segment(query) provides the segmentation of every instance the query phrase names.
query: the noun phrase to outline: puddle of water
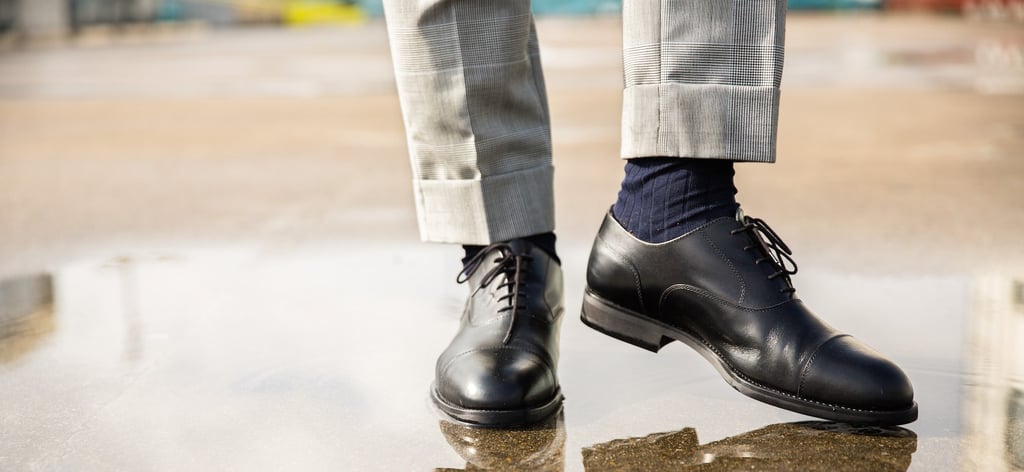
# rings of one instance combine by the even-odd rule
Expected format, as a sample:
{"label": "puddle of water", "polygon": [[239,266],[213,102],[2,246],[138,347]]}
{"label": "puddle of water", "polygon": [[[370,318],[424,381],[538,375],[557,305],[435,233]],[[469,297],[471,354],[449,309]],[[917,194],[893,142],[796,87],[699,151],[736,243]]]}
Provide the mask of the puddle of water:
{"label": "puddle of water", "polygon": [[[903,428],[860,427],[821,421],[802,422],[776,424],[701,445],[695,428],[686,428],[676,431],[653,433],[643,437],[617,439],[583,448],[580,454],[584,471],[695,470],[710,471],[761,470],[788,470],[823,471],[846,470],[907,471],[917,447],[917,435]],[[566,435],[563,417],[559,416],[526,429],[499,430],[468,427],[445,421],[440,421],[440,430],[449,444],[466,462],[465,469],[440,468],[436,471],[471,470],[527,470],[558,472],[565,470],[565,449]]]}
{"label": "puddle of water", "polygon": [[[1021,468],[1024,416],[1023,388],[1024,299],[1021,274],[883,275],[802,271],[796,282],[804,299],[831,323],[868,341],[904,366],[915,384],[922,419],[899,430],[842,428],[756,403],[731,390],[697,354],[674,344],[655,356],[584,328],[574,317],[584,281],[580,270],[566,272],[568,315],[564,324],[560,376],[567,399],[563,418],[527,431],[473,430],[438,420],[426,397],[435,359],[457,327],[464,287],[453,284],[459,254],[457,248],[387,244],[337,245],[276,251],[246,248],[184,252],[168,256],[122,257],[65,266],[47,275],[0,281],[0,417],[0,469],[48,468],[103,469],[270,468],[393,470],[485,470],[496,465],[527,464],[534,470],[629,470],[633,468],[723,470],[738,467],[772,470],[924,470],[1013,470]],[[584,268],[587,247],[566,247],[561,257],[568,268]]]}
{"label": "puddle of water", "polygon": [[[494,429],[470,427],[444,420],[439,422],[439,430],[449,445],[466,463],[465,470],[528,470],[542,472],[560,472],[564,470],[566,433],[563,414],[559,414],[540,423],[519,429]],[[436,470],[448,471],[456,469],[445,468]]]}
{"label": "puddle of water", "polygon": [[697,432],[693,427],[671,432],[653,434],[640,438],[620,439],[592,446],[583,450],[584,469],[590,471],[671,470],[729,471],[744,470],[781,470],[827,471],[842,470],[904,471],[910,466],[913,453],[917,451],[917,436],[912,431],[900,428],[857,427],[827,422],[804,422],[776,424],[709,443],[700,445]]}

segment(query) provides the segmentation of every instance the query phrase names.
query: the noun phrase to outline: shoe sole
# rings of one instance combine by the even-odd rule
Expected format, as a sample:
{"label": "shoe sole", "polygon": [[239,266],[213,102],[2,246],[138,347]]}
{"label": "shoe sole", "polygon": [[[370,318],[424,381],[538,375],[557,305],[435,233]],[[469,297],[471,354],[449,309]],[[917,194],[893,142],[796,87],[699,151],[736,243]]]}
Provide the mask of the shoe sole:
{"label": "shoe sole", "polygon": [[714,366],[729,385],[742,394],[754,399],[780,408],[815,417],[848,423],[868,425],[899,425],[915,421],[918,416],[918,408],[915,402],[909,408],[898,410],[869,410],[826,403],[801,397],[763,385],[749,379],[735,369],[702,340],[685,331],[671,326],[602,299],[588,288],[584,292],[581,320],[588,326],[607,335],[641,348],[656,353],[664,346],[674,341],[680,341],[694,349]]}
{"label": "shoe sole", "polygon": [[431,396],[433,403],[439,411],[450,419],[467,426],[498,428],[506,428],[526,426],[543,421],[560,412],[562,408],[563,398],[560,389],[556,391],[552,400],[545,404],[537,407],[513,410],[487,410],[463,408],[452,404],[442,398],[433,384],[431,390]]}

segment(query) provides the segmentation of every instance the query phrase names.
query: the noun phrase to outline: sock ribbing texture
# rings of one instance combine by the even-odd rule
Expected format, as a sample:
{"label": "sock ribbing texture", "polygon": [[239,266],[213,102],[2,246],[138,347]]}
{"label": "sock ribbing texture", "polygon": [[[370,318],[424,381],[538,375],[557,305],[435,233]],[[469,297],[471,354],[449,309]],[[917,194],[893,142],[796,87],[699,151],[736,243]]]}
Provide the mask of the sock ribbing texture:
{"label": "sock ribbing texture", "polygon": [[725,216],[734,216],[738,207],[735,198],[734,173],[733,162],[728,160],[649,157],[627,160],[625,174],[617,200],[612,210],[614,217],[631,233],[639,239],[651,243],[665,242],[683,235],[710,221]]}

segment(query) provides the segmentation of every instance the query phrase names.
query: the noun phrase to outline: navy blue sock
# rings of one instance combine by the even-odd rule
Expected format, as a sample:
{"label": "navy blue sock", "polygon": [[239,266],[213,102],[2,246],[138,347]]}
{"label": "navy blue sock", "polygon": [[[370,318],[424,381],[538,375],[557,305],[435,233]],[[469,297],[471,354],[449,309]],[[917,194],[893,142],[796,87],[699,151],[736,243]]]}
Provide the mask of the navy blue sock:
{"label": "navy blue sock", "polygon": [[625,176],[616,202],[612,210],[614,216],[628,231],[641,240],[652,243],[664,242],[680,236],[708,222],[723,216],[734,217],[738,206],[735,199],[736,189],[733,182],[734,173],[733,162],[728,160],[649,157],[628,160],[625,169]]}
{"label": "navy blue sock", "polygon": [[[553,232],[549,232],[520,238],[530,242],[549,255],[556,263],[560,264],[560,260],[557,255],[555,248],[556,237]],[[464,265],[485,247],[480,245],[462,245],[465,251],[465,255],[462,261]]]}

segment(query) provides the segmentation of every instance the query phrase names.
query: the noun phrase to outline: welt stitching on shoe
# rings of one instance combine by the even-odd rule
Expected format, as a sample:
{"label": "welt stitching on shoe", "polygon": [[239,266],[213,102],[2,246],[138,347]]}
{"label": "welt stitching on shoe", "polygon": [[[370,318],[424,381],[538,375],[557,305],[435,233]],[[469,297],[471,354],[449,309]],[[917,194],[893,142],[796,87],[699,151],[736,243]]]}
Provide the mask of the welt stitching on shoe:
{"label": "welt stitching on shoe", "polygon": [[729,258],[725,254],[710,238],[705,231],[700,231],[703,238],[713,249],[729,267],[739,282],[740,286],[740,296],[736,303],[743,303],[746,291],[745,282],[738,270]]}
{"label": "welt stitching on shoe", "polygon": [[597,238],[604,242],[608,254],[630,269],[631,273],[633,274],[637,295],[641,310],[646,311],[646,307],[644,301],[641,282],[639,274],[634,265],[623,256],[616,252],[608,242],[599,236]]}
{"label": "welt stitching on shoe", "polygon": [[848,336],[845,334],[837,334],[827,339],[816,347],[814,352],[802,369],[797,391],[797,395],[799,395],[801,391],[805,380],[815,359],[824,346],[828,344],[832,341],[838,338]]}
{"label": "welt stitching on shoe", "polygon": [[[858,412],[867,412],[871,413],[884,412],[886,410],[873,410],[853,408],[840,405],[827,403],[801,397],[763,384],[747,376],[740,371],[724,357],[724,354],[693,331],[682,327],[676,327],[648,317],[650,321],[665,328],[679,330],[688,334],[713,352],[720,361],[727,366],[732,373],[746,382],[760,388],[777,394],[804,402],[812,403],[836,409]],[[698,291],[694,291],[685,286],[673,286],[667,290],[686,290],[701,296],[715,300],[721,300]],[[751,309],[748,311],[767,311],[780,305],[762,309]]]}

